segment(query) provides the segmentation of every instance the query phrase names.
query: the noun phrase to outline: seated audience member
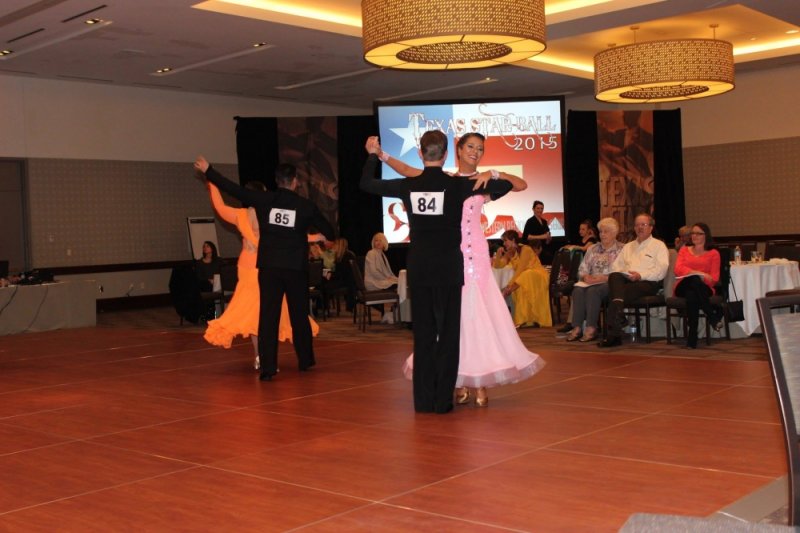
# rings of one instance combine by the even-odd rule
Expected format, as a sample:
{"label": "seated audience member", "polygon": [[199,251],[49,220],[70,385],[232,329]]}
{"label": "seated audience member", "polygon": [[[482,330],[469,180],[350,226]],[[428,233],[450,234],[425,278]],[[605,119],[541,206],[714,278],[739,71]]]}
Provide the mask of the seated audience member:
{"label": "seated audience member", "polygon": [[493,258],[493,268],[503,268],[509,265],[514,269],[514,274],[502,291],[504,297],[511,295],[514,305],[513,319],[516,326],[530,325],[536,327],[543,325],[547,326],[552,325],[552,320],[549,307],[549,274],[542,266],[538,256],[542,248],[541,240],[533,240],[531,245],[522,244],[519,234],[514,230],[508,230],[502,234],[503,247],[498,249]]}
{"label": "seated audience member", "polygon": [[624,306],[642,297],[657,294],[669,267],[669,256],[665,243],[652,237],[655,221],[649,214],[642,213],[636,216],[634,224],[636,239],[626,243],[614,262],[608,280],[609,302],[606,312],[606,319],[608,326],[608,337],[600,343],[601,347],[621,346],[622,330],[627,323],[624,316]]}
{"label": "seated audience member", "polygon": [[688,226],[682,226],[678,231],[678,237],[676,237],[674,244],[675,250],[679,251],[683,246],[692,244],[690,233],[692,229]]}
{"label": "seated audience member", "polygon": [[195,262],[195,272],[200,285],[201,291],[206,292],[212,291],[213,287],[213,278],[220,273],[222,262],[218,255],[216,245],[210,241],[204,241],[202,248],[202,257]]}
{"label": "seated audience member", "polygon": [[[571,311],[572,321],[575,325],[566,337],[567,341],[591,342],[598,338],[598,322],[601,305],[608,295],[608,278],[612,265],[623,246],[616,239],[620,227],[614,218],[604,218],[598,224],[600,242],[589,247],[580,265],[578,274],[579,282],[573,287],[571,305]],[[586,323],[585,329],[582,329],[584,319]]]}
{"label": "seated audience member", "polygon": [[[372,239],[372,249],[367,252],[365,259],[364,278],[365,288],[368,290],[378,290],[393,289],[397,287],[398,282],[398,278],[392,271],[385,252],[388,248],[388,241],[383,233],[376,233]],[[387,310],[383,307],[384,312],[382,320],[383,323],[394,323],[393,314]]]}
{"label": "seated audience member", "polygon": [[388,241],[383,233],[376,233],[372,239],[372,248],[366,253],[364,274],[365,280],[364,279],[366,290],[379,290],[388,289],[396,286],[398,282],[398,278],[392,271],[385,253],[388,248]]}
{"label": "seated audience member", "polygon": [[576,244],[572,244],[564,246],[565,249],[574,250],[581,250],[585,252],[594,244],[597,243],[597,236],[592,221],[587,219],[580,223],[579,229],[580,243]]}
{"label": "seated audience member", "polygon": [[325,269],[331,270],[335,269],[335,265],[336,261],[334,247],[334,241],[323,240],[318,243],[321,251],[321,258]]}
{"label": "seated audience member", "polygon": [[720,309],[711,305],[709,299],[715,293],[715,285],[719,282],[721,261],[719,252],[713,248],[713,239],[708,225],[701,222],[692,225],[690,233],[691,244],[682,246],[679,251],[674,270],[676,276],[675,295],[686,299],[686,306],[688,322],[687,347],[693,349],[697,347],[699,310],[702,309],[713,328],[718,331],[721,326],[722,313]]}
{"label": "seated audience member", "polygon": [[318,242],[309,242],[309,248],[308,255],[309,261],[322,261],[322,250]]}
{"label": "seated audience member", "polygon": [[325,285],[324,290],[328,292],[333,292],[343,287],[346,288],[345,299],[347,311],[352,311],[355,303],[356,286],[352,276],[352,272],[350,264],[350,260],[356,260],[355,254],[349,250],[347,238],[339,238],[334,241],[332,250],[334,254],[334,268],[327,273],[327,282]]}

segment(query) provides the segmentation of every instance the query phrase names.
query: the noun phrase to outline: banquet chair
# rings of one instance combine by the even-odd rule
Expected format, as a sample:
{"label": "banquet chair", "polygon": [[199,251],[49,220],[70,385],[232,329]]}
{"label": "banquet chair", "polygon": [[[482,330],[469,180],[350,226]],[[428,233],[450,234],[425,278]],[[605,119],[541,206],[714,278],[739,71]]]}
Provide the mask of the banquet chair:
{"label": "banquet chair", "polygon": [[309,314],[315,315],[314,310],[317,309],[323,321],[327,321],[327,310],[324,303],[323,282],[323,262],[320,260],[309,261],[308,280],[309,302]]}
{"label": "banquet chair", "polygon": [[[765,295],[767,297],[788,296],[793,295],[800,295],[800,289],[782,289],[780,290],[775,290],[766,292]],[[793,305],[788,306],[790,313],[795,313],[798,307],[799,306]]]}
{"label": "banquet chair", "polygon": [[[555,255],[551,264],[549,282],[549,296],[551,312],[554,325],[560,323],[561,309],[561,298],[566,295],[565,292],[566,285],[560,286],[559,281],[562,271],[567,272],[567,279],[569,278],[570,260],[570,250],[561,249]],[[569,291],[571,292],[572,285],[569,285]]]}
{"label": "banquet chair", "polygon": [[765,339],[783,427],[788,466],[789,494],[788,524],[796,526],[800,524],[800,435],[798,435],[798,416],[800,416],[800,314],[783,313],[777,310],[790,306],[800,305],[800,294],[758,298],[756,302],[761,326]]}
{"label": "banquet chair", "polygon": [[356,289],[354,313],[353,318],[353,322],[358,323],[360,313],[360,328],[362,332],[366,331],[367,321],[371,326],[371,310],[370,306],[391,303],[395,323],[399,323],[398,317],[399,303],[399,296],[396,289],[378,290],[367,290],[364,283],[364,277],[361,269],[357,261],[350,259],[350,265]]}
{"label": "banquet chair", "polygon": [[[675,279],[674,268],[677,258],[677,252],[673,249],[669,249],[669,262],[666,276],[662,282],[662,286],[658,293],[654,295],[641,297],[631,302],[625,302],[625,314],[628,318],[633,317],[636,330],[645,341],[648,345],[652,340],[651,329],[651,312],[653,309],[666,306],[666,295],[671,295],[674,289]],[[645,326],[644,335],[641,335],[641,318],[644,317]]]}
{"label": "banquet chair", "polygon": [[195,324],[202,320],[209,319],[207,312],[211,305],[220,304],[220,309],[224,311],[225,304],[222,291],[201,291],[194,269],[190,264],[173,268],[171,274],[169,284],[169,290],[172,302],[180,319],[180,325],[184,324],[184,319]]}
{"label": "banquet chair", "polygon": [[764,257],[766,261],[775,258],[781,258],[796,261],[800,261],[800,247],[788,244],[772,244],[768,243],[766,247]]}
{"label": "banquet chair", "polygon": [[[720,278],[715,288],[715,294],[710,297],[711,306],[717,306],[722,308],[723,323],[725,330],[725,338],[730,341],[730,328],[727,316],[728,288],[730,281],[730,249],[719,249],[720,257]],[[686,310],[686,298],[672,295],[665,290],[666,318],[666,343],[671,345],[673,334],[673,324],[672,319],[676,318],[682,320],[682,330],[684,338],[687,333],[688,318]],[[705,317],[705,336],[707,345],[711,345],[711,328],[709,320]],[[699,316],[704,317],[702,309]]]}
{"label": "banquet chair", "polygon": [[221,265],[220,272],[220,283],[223,296],[224,303],[230,302],[238,282],[238,265],[235,263],[225,263]]}

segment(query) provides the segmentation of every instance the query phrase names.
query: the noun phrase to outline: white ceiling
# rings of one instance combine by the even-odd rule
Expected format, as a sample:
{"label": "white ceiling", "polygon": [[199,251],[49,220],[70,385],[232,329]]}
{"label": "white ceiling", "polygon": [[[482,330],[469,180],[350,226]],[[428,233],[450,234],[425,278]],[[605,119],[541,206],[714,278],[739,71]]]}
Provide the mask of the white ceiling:
{"label": "white ceiling", "polygon": [[[194,92],[331,104],[368,110],[376,99],[498,98],[562,94],[587,95],[594,91],[590,72],[557,68],[535,61],[489,69],[441,72],[382,71],[364,62],[358,30],[343,33],[315,30],[302,26],[218,13],[191,7],[201,0],[3,0],[0,4],[0,48],[15,52],[0,59],[0,73]],[[643,2],[619,0],[571,15],[547,17],[548,54],[569,53],[590,65],[597,42],[631,43],[629,26],[638,24],[637,41],[661,38],[665,19],[675,18],[679,34],[685,27],[685,37],[696,37],[698,31],[707,31],[705,22],[688,27],[688,20],[717,17],[715,10],[739,4],[773,18],[773,29],[800,27],[800,2],[796,0],[671,0]],[[736,57],[737,72],[800,63],[800,45],[771,54]],[[737,42],[761,39],[753,15],[735,15],[717,30],[717,37]],[[247,50],[257,41],[270,44],[264,50],[218,61],[211,61]],[[112,23],[88,32],[84,20],[95,17]],[[165,76],[153,75],[161,67],[178,68],[203,64]],[[359,3],[355,0],[339,0],[352,11]],[[321,1],[301,0],[294,4],[317,4]],[[474,84],[487,77],[498,81]]]}

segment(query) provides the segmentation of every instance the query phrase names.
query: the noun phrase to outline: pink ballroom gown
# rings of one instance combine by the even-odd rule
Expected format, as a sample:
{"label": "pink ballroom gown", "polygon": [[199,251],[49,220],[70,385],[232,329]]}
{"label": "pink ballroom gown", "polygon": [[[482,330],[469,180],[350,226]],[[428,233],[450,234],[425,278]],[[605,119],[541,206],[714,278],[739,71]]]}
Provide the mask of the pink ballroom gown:
{"label": "pink ballroom gown", "polygon": [[[482,206],[485,200],[484,195],[475,195],[464,202],[461,223],[462,236],[461,249],[464,256],[464,284],[462,291],[459,368],[456,387],[490,387],[522,381],[536,374],[546,364],[538,354],[528,351],[520,339],[509,311],[492,274],[488,244],[481,225]],[[404,363],[404,375],[411,380],[412,374],[412,356]]]}

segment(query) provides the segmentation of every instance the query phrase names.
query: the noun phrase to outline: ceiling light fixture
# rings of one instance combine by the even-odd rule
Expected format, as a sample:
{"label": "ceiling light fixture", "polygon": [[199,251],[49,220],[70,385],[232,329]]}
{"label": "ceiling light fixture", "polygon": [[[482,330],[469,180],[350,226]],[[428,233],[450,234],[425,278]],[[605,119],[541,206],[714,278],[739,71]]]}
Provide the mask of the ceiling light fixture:
{"label": "ceiling light fixture", "polygon": [[494,0],[482,2],[482,9],[477,9],[473,0],[407,0],[400,2],[389,0],[362,0],[363,47],[365,60],[379,67],[414,70],[443,70],[491,67],[523,60],[540,53],[546,49],[544,0]]}
{"label": "ceiling light fixture", "polygon": [[[696,99],[720,94],[734,89],[734,73],[733,46],[730,42],[714,39],[679,39],[636,43],[634,34],[634,44],[609,48],[595,55],[595,96],[597,100],[614,103],[650,103]],[[635,32],[639,28],[635,26],[630,28]],[[715,29],[718,25],[710,25]]]}
{"label": "ceiling light fixture", "polygon": [[161,76],[172,75],[181,72],[194,69],[203,66],[231,59],[273,48],[275,45],[260,42],[254,44],[243,50],[221,56],[190,64],[175,68],[168,67],[159,69],[150,74],[154,76]]}

